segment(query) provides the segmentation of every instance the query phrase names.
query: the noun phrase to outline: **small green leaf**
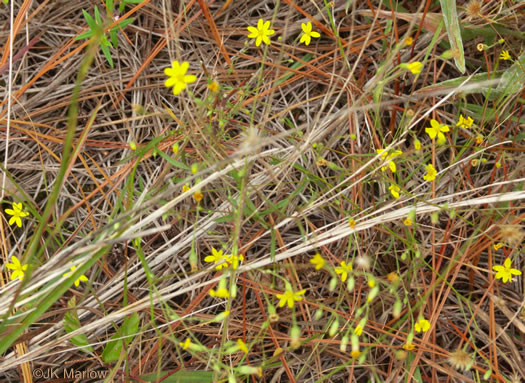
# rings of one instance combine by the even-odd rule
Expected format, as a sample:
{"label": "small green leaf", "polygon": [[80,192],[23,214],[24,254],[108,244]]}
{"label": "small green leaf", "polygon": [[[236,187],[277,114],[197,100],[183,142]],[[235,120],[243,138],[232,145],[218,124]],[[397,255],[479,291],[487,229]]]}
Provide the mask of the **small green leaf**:
{"label": "small green leaf", "polygon": [[94,32],[90,30],[91,31],[86,32],[75,37],[74,40],[80,40],[88,38],[91,38],[94,34]]}
{"label": "small green leaf", "polygon": [[95,19],[98,25],[102,25],[102,21],[100,13],[97,6],[96,5],[94,11]]}
{"label": "small green leaf", "polygon": [[116,30],[120,28],[123,29],[130,24],[136,19],[134,18],[129,18],[124,20],[123,20],[118,23],[118,25],[112,28]]}
{"label": "small green leaf", "polygon": [[118,47],[117,31],[115,29],[111,29],[113,30],[110,30],[110,38],[111,42],[115,48]]}
{"label": "small green leaf", "polygon": [[92,17],[91,17],[89,13],[84,10],[82,10],[82,12],[87,23],[91,30],[93,30],[96,28],[96,24]]}
{"label": "small green leaf", "polygon": [[106,0],[106,10],[107,8],[108,12],[112,12],[114,8],[114,4],[113,0]]}
{"label": "small green leaf", "polygon": [[107,45],[100,44],[102,45],[100,47],[103,53],[111,67],[113,68],[114,66],[110,51]]}
{"label": "small green leaf", "polygon": [[[118,360],[122,351],[123,344],[129,345],[136,334],[138,330],[140,319],[138,313],[134,313],[125,319],[123,323],[121,328],[112,336],[110,341],[105,347],[101,357],[104,362],[109,363]],[[124,339],[117,339],[122,338]]]}
{"label": "small green leaf", "polygon": [[[68,334],[82,327],[76,311],[76,300],[74,296],[73,298],[68,301],[68,308],[70,309],[64,316],[64,329]],[[89,345],[90,343],[85,334],[80,334],[71,338],[71,342],[76,346],[80,346],[82,351],[90,353],[94,352],[93,348]]]}

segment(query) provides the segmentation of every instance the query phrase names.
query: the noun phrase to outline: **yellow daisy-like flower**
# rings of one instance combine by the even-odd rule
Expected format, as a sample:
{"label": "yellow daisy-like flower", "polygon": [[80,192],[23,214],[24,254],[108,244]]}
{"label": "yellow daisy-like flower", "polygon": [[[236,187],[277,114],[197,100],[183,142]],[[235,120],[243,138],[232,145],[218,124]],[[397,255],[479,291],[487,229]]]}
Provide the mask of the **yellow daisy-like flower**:
{"label": "yellow daisy-like flower", "polygon": [[359,325],[358,324],[354,330],[354,334],[358,336],[362,336],[361,335],[363,331],[363,328]]}
{"label": "yellow daisy-like flower", "polygon": [[319,270],[324,267],[324,266],[326,262],[322,256],[318,253],[316,253],[314,257],[309,260],[309,262],[315,265],[315,269],[318,270]]}
{"label": "yellow daisy-like flower", "polygon": [[476,136],[475,140],[477,145],[481,145],[483,142],[483,136],[481,135],[477,135],[479,136]]}
{"label": "yellow daisy-like flower", "polygon": [[387,165],[381,167],[381,170],[385,172],[388,167],[394,173],[396,172],[397,168],[395,162],[392,160],[396,157],[402,154],[402,151],[398,150],[389,153],[389,152],[384,149],[377,149],[375,153],[380,154],[381,158],[385,161],[389,161]]}
{"label": "yellow daisy-like flower", "polygon": [[407,37],[404,42],[405,44],[405,45],[409,46],[413,44],[413,38],[411,37]]}
{"label": "yellow daisy-like flower", "polygon": [[426,132],[432,140],[436,138],[437,135],[438,139],[438,144],[441,145],[445,143],[446,141],[445,135],[442,133],[447,132],[449,132],[449,126],[444,124],[441,124],[437,121],[433,119],[431,121],[431,127],[425,129]]}
{"label": "yellow daisy-like flower", "polygon": [[285,303],[286,305],[287,303],[289,308],[293,308],[295,304],[296,301],[300,301],[304,298],[300,295],[304,295],[306,290],[301,290],[297,292],[293,292],[293,291],[288,289],[282,294],[276,294],[276,298],[280,299],[279,306],[280,307],[284,307]]}
{"label": "yellow daisy-like flower", "polygon": [[186,338],[184,342],[179,342],[179,344],[184,350],[188,350],[186,349],[190,348],[191,344],[192,343],[190,338]]}
{"label": "yellow daisy-like flower", "polygon": [[403,220],[404,225],[407,226],[412,226],[412,220],[409,218],[407,218]]}
{"label": "yellow daisy-like flower", "polygon": [[[80,281],[85,282],[89,281],[88,280],[88,279],[84,274],[80,275],[78,279],[75,280],[74,284],[77,288],[79,286],[80,282]],[[70,268],[71,271],[64,274],[63,273],[63,277],[69,278],[68,277],[73,274],[76,269],[76,266],[74,265],[73,264]]]}
{"label": "yellow daisy-like flower", "polygon": [[12,225],[14,222],[19,228],[22,226],[22,222],[21,218],[27,217],[30,213],[23,211],[23,204],[21,203],[13,203],[12,207],[14,208],[12,209],[5,209],[5,213],[12,216],[9,220],[9,225]]}
{"label": "yellow daisy-like flower", "polygon": [[395,185],[391,185],[390,184],[389,189],[393,197],[397,199],[400,197],[399,191],[401,190],[399,186]]}
{"label": "yellow daisy-like flower", "polygon": [[186,191],[190,190],[190,187],[187,185],[183,185],[182,190],[183,193],[188,192]]}
{"label": "yellow daisy-like flower", "polygon": [[193,198],[195,201],[196,202],[200,202],[203,198],[203,194],[199,191],[198,191],[193,194]]}
{"label": "yellow daisy-like flower", "polygon": [[310,44],[312,36],[314,38],[319,38],[320,36],[319,32],[312,31],[312,24],[313,23],[309,22],[307,24],[301,23],[301,26],[303,33],[302,37],[301,35],[300,43],[304,43],[307,47]]}
{"label": "yellow daisy-like flower", "polygon": [[240,339],[237,339],[237,343],[240,350],[246,354],[248,354],[249,351],[246,344]]}
{"label": "yellow daisy-like flower", "polygon": [[208,85],[209,90],[213,93],[217,93],[219,90],[219,86],[218,82],[214,80],[210,83]]}
{"label": "yellow daisy-like flower", "polygon": [[14,281],[17,277],[21,282],[23,280],[25,272],[27,269],[29,265],[28,264],[22,265],[18,258],[16,256],[12,256],[11,259],[12,263],[10,263],[6,264],[6,268],[7,268],[14,271],[11,272],[10,279]]}
{"label": "yellow daisy-like flower", "polygon": [[348,221],[350,227],[353,228],[356,226],[356,222],[351,216]]}
{"label": "yellow daisy-like flower", "polygon": [[335,267],[335,270],[336,274],[341,274],[341,278],[342,282],[345,282],[349,273],[353,271],[353,267],[352,263],[348,264],[347,265],[345,261],[343,261],[339,264],[342,266]]}
{"label": "yellow daisy-like flower", "polygon": [[416,346],[412,343],[406,343],[406,344],[402,346],[402,348],[408,351],[410,351],[414,349],[415,347]]}
{"label": "yellow daisy-like flower", "polygon": [[268,45],[270,45],[270,39],[267,37],[272,35],[276,32],[270,29],[270,21],[263,22],[263,19],[259,19],[258,22],[257,27],[251,27],[253,26],[246,27],[250,33],[247,38],[256,38],[256,47],[260,46],[261,42],[263,42]]}
{"label": "yellow daisy-like flower", "polygon": [[509,50],[502,50],[500,54],[499,58],[503,60],[507,60],[511,59],[511,57],[508,51]]}
{"label": "yellow daisy-like flower", "polygon": [[497,279],[501,279],[503,283],[512,282],[512,276],[514,275],[518,276],[522,274],[522,272],[518,270],[511,267],[511,260],[510,258],[506,258],[504,262],[504,265],[497,265],[493,266],[493,270],[497,272],[495,278]]}
{"label": "yellow daisy-like flower", "polygon": [[437,174],[437,170],[434,168],[432,164],[429,164],[425,166],[427,173],[427,174],[422,177],[427,181],[431,181],[435,180]]}
{"label": "yellow daisy-like flower", "polygon": [[427,332],[430,328],[430,323],[428,320],[424,319],[420,319],[414,326],[416,332]]}
{"label": "yellow daisy-like flower", "polygon": [[359,350],[353,350],[352,352],[351,350],[351,354],[350,352],[351,357],[357,358],[358,357],[361,355],[361,351]]}
{"label": "yellow daisy-like flower", "polygon": [[189,67],[189,62],[184,62],[181,64],[176,60],[172,62],[172,67],[166,68],[165,67],[164,72],[169,78],[165,81],[164,85],[168,88],[173,86],[173,94],[178,95],[186,88],[187,84],[195,82],[197,79],[197,77],[193,75],[185,75]]}
{"label": "yellow daisy-like flower", "polygon": [[217,265],[215,270],[220,270],[228,266],[228,262],[224,262],[220,263],[222,260],[227,261],[225,260],[231,256],[229,255],[223,255],[223,251],[222,250],[218,251],[214,248],[212,248],[212,255],[210,255],[204,258],[204,261],[208,263],[213,263]]}
{"label": "yellow daisy-like flower", "polygon": [[473,120],[470,116],[466,118],[465,118],[461,113],[458,121],[456,125],[465,129],[472,127],[473,121]]}
{"label": "yellow daisy-like flower", "polygon": [[412,74],[418,74],[420,73],[423,66],[424,65],[420,62],[416,61],[407,65],[407,69],[410,70]]}

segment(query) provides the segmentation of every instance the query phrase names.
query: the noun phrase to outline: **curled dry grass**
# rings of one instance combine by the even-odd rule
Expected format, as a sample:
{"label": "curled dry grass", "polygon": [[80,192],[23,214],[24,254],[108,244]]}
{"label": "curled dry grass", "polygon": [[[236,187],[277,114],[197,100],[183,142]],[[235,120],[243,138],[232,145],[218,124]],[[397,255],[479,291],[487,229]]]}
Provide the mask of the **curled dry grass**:
{"label": "curled dry grass", "polygon": [[[71,146],[76,153],[48,219],[41,218],[58,178],[68,126],[68,110],[87,43],[72,40],[86,27],[81,10],[92,10],[85,2],[51,2],[15,4],[15,25],[10,31],[8,5],[2,8],[0,84],[5,90],[0,107],[1,153],[7,153],[4,210],[12,200],[23,200],[31,214],[20,230],[1,220],[2,262],[22,253],[34,267],[28,283],[10,282],[5,267],[0,282],[1,343],[60,286],[72,260],[79,265],[92,259],[88,283],[65,290],[0,356],[1,381],[33,381],[32,371],[41,367],[111,370],[115,380],[131,380],[162,371],[157,378],[179,371],[216,371],[215,380],[225,379],[242,365],[261,367],[261,377],[244,378],[254,381],[435,381],[477,381],[490,370],[493,382],[524,380],[524,278],[508,284],[495,280],[492,266],[511,256],[514,268],[523,270],[522,228],[523,174],[523,89],[492,98],[502,81],[465,78],[452,85],[439,83],[462,76],[452,62],[440,57],[447,50],[447,34],[440,26],[440,6],[401,2],[404,11],[392,12],[386,3],[354,1],[346,13],[346,3],[249,1],[232,3],[196,1],[168,2],[148,0],[125,9],[136,21],[119,34],[119,48],[112,50],[115,68],[111,70],[102,54],[97,53],[78,94],[78,121]],[[523,50],[523,10],[510,1],[457,10],[468,31],[462,35],[468,75],[506,70],[513,64],[497,59],[503,47],[516,59]],[[103,363],[101,352],[127,316],[138,312],[141,327],[117,363]],[[176,98],[163,85],[163,70],[175,59],[188,62],[198,81]],[[238,270],[217,271],[203,260],[214,248],[245,255]],[[276,32],[269,47],[247,43],[247,25],[256,25],[258,19],[270,20]],[[451,126],[445,146],[435,146],[424,132],[433,118]],[[306,289],[305,298],[292,309],[276,308],[287,281],[294,291]],[[363,318],[367,319],[358,343],[361,356],[354,359],[341,344]],[[384,172],[376,149],[389,147],[404,152],[396,159],[397,173]],[[223,275],[238,288],[236,299],[216,299],[209,296]],[[73,333],[65,333],[64,316],[73,296],[82,327]],[[301,23],[311,21],[322,36],[307,47],[298,43]],[[353,289],[333,277],[341,261],[354,264]],[[241,339],[249,346],[249,352],[225,353],[226,341]],[[416,61],[425,63],[419,76],[397,69],[397,64]],[[83,332],[95,353],[83,353],[70,339]],[[474,117],[474,126],[468,130],[455,127],[459,113]],[[207,351],[185,350],[178,344],[188,338],[207,347]],[[27,247],[40,224],[45,228],[36,248],[28,255]],[[316,271],[309,261],[317,251],[327,261],[324,269]],[[413,334],[419,315],[431,323],[430,331]],[[439,170],[435,182],[424,182],[428,162]],[[299,344],[291,343],[290,330],[295,325],[301,329]],[[12,72],[8,60],[10,32],[14,32]],[[381,293],[369,303],[371,278]],[[401,197],[394,200],[387,187],[399,184]],[[212,318],[229,309],[229,318],[216,324]],[[216,95],[207,86],[215,79],[222,87]],[[191,196],[198,189],[205,195],[198,205]],[[481,53],[476,45],[490,41],[495,44]],[[8,128],[8,80],[12,83]],[[414,350],[401,348],[413,337]],[[401,312],[393,316],[396,302],[402,302]],[[413,219],[412,227],[402,224],[407,215]],[[411,47],[402,43],[410,36],[415,39]],[[413,148],[416,137],[422,144],[421,151]],[[189,168],[198,163],[195,175]]]}

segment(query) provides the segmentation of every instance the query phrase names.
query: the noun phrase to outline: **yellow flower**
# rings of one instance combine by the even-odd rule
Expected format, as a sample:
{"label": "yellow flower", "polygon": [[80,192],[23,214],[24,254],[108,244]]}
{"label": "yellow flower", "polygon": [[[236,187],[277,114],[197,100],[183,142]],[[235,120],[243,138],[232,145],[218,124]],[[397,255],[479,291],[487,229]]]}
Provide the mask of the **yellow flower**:
{"label": "yellow flower", "polygon": [[218,82],[214,80],[208,86],[209,90],[214,93],[218,92],[219,90],[219,86]]}
{"label": "yellow flower", "polygon": [[351,354],[350,352],[351,357],[357,358],[358,357],[361,355],[361,351],[359,350],[353,350],[352,352],[351,350]]}
{"label": "yellow flower", "polygon": [[320,36],[319,32],[312,31],[312,24],[313,23],[309,22],[307,24],[301,23],[301,26],[303,33],[302,37],[301,35],[300,43],[304,43],[307,47],[310,43],[312,37],[317,38],[321,37]]}
{"label": "yellow flower", "polygon": [[319,270],[324,267],[325,263],[326,263],[323,257],[318,253],[316,253],[316,255],[308,261],[314,265],[316,270]]}
{"label": "yellow flower", "polygon": [[423,66],[421,62],[416,61],[407,65],[407,69],[411,71],[412,74],[418,74],[420,73]]}
{"label": "yellow flower", "polygon": [[504,262],[504,265],[497,265],[493,266],[493,270],[497,272],[495,278],[497,279],[501,279],[503,283],[512,282],[512,275],[516,275],[518,276],[522,274],[519,270],[511,268],[511,262],[510,258],[506,258]]}
{"label": "yellow flower", "polygon": [[428,320],[424,319],[420,319],[415,325],[414,327],[416,332],[425,332],[429,330],[430,328],[430,323]]}
{"label": "yellow flower", "polygon": [[359,325],[358,324],[354,330],[354,334],[357,334],[355,335],[360,336],[362,334],[363,330],[363,328]]}
{"label": "yellow flower", "polygon": [[190,191],[190,187],[187,185],[183,185],[182,192],[184,193],[188,191],[189,189]]}
{"label": "yellow flower", "polygon": [[306,290],[301,290],[297,292],[293,292],[293,291],[288,289],[282,294],[276,294],[276,298],[280,299],[279,306],[279,307],[283,307],[287,303],[289,308],[293,308],[295,303],[295,301],[300,301],[304,298],[300,295],[304,295]]}
{"label": "yellow flower", "polygon": [[499,57],[503,60],[507,60],[511,59],[511,57],[508,51],[509,50],[502,50]]}
{"label": "yellow flower", "polygon": [[215,270],[220,270],[228,266],[227,262],[224,262],[220,263],[221,261],[225,260],[231,256],[227,255],[223,255],[223,251],[222,250],[218,251],[214,248],[212,248],[212,255],[205,257],[204,261],[208,263],[213,263],[217,265]]}
{"label": "yellow flower", "polygon": [[222,287],[223,288],[218,288],[216,292],[214,289],[210,289],[209,294],[210,296],[218,298],[229,298],[229,292],[226,288]]}
{"label": "yellow flower", "polygon": [[238,346],[240,350],[247,354],[249,351],[246,344],[239,338],[240,339],[237,339]]}
{"label": "yellow flower", "polygon": [[345,261],[342,261],[340,264],[341,266],[335,268],[336,275],[337,274],[341,274],[341,278],[342,282],[345,282],[347,278],[348,274],[348,273],[352,272],[353,268],[353,267],[352,263],[351,263],[347,265]]}
{"label": "yellow flower", "polygon": [[276,32],[270,29],[270,21],[263,22],[263,19],[259,19],[258,22],[257,27],[251,27],[253,26],[246,27],[250,33],[247,38],[256,38],[256,47],[260,46],[261,42],[263,42],[268,45],[270,45],[270,41],[268,37],[272,35]]}
{"label": "yellow flower", "polygon": [[[80,275],[78,279],[75,280],[74,284],[77,288],[79,286],[80,282],[80,281],[87,282],[88,280],[88,279],[84,274]],[[76,269],[76,266],[74,265],[73,264],[70,268],[71,271],[64,274],[62,276],[68,278],[69,276],[73,274],[73,273]]]}
{"label": "yellow flower", "polygon": [[412,343],[406,343],[402,348],[408,351],[410,351],[414,349],[415,347],[416,346]]}
{"label": "yellow flower", "polygon": [[191,339],[189,338],[185,338],[187,339],[183,342],[179,342],[179,345],[185,350],[187,350],[191,345]]}
{"label": "yellow flower", "polygon": [[425,166],[427,173],[424,177],[423,175],[424,180],[428,181],[432,181],[435,180],[437,174],[437,170],[434,168],[432,164],[429,164]]}
{"label": "yellow flower", "polygon": [[400,197],[399,191],[401,190],[399,186],[395,185],[391,185],[390,184],[389,189],[393,197],[397,199]]}
{"label": "yellow flower", "polygon": [[502,243],[498,243],[493,245],[494,250],[499,250],[502,246],[503,248],[503,244]]}
{"label": "yellow flower", "polygon": [[193,75],[185,75],[189,67],[189,62],[184,62],[181,64],[176,60],[172,62],[172,67],[166,68],[164,69],[164,73],[170,77],[166,80],[164,85],[168,88],[173,86],[173,94],[178,95],[186,88],[187,84],[195,82],[197,79],[197,77]]}
{"label": "yellow flower", "polygon": [[412,226],[412,222],[410,218],[405,218],[403,222],[405,226]]}
{"label": "yellow flower", "polygon": [[232,267],[235,271],[238,267],[240,262],[244,260],[244,256],[242,254],[238,256],[231,255],[226,258],[226,262],[228,262]]}
{"label": "yellow flower", "polygon": [[472,127],[473,121],[473,120],[470,116],[465,119],[463,115],[461,113],[460,116],[456,126],[459,126],[465,129]]}
{"label": "yellow flower", "polygon": [[481,135],[477,135],[479,136],[476,136],[475,140],[477,145],[481,145],[483,142],[483,136]]}
{"label": "yellow flower", "polygon": [[13,271],[10,276],[10,280],[14,280],[18,277],[20,281],[22,281],[24,277],[24,273],[27,269],[29,265],[28,264],[22,265],[19,260],[16,256],[12,256],[11,259],[12,263],[10,263],[6,264],[6,268],[7,268]]}
{"label": "yellow flower", "polygon": [[389,161],[390,162],[386,165],[381,167],[381,170],[385,172],[388,167],[394,174],[396,171],[396,165],[392,158],[394,158],[402,154],[402,151],[398,150],[396,150],[390,153],[384,149],[377,149],[375,153],[380,154],[381,158],[385,161]]}
{"label": "yellow flower", "polygon": [[23,204],[21,203],[13,203],[13,206],[12,204],[13,209],[5,209],[5,213],[8,214],[12,216],[9,221],[9,225],[12,225],[14,222],[19,228],[22,226],[22,222],[21,218],[23,218],[29,215],[29,213],[24,211],[23,210]]}
{"label": "yellow flower", "polygon": [[350,227],[353,228],[355,227],[356,223],[356,221],[351,217],[350,217],[348,222]]}
{"label": "yellow flower", "polygon": [[175,155],[178,153],[179,149],[179,145],[178,143],[174,143],[172,147],[172,150]]}
{"label": "yellow flower", "polygon": [[446,141],[445,137],[443,133],[444,132],[449,132],[449,126],[447,125],[441,124],[437,121],[433,119],[431,121],[431,127],[425,129],[426,132],[432,140],[437,136],[438,138],[438,144],[443,145]]}
{"label": "yellow flower", "polygon": [[195,202],[199,202],[203,199],[203,195],[200,191],[196,191],[193,195],[193,200],[194,198]]}
{"label": "yellow flower", "polygon": [[391,282],[396,282],[399,278],[399,276],[394,270],[387,275],[387,279]]}
{"label": "yellow flower", "polygon": [[405,45],[409,46],[413,44],[413,38],[411,37],[407,37],[404,42],[405,44]]}
{"label": "yellow flower", "polygon": [[421,142],[417,139],[415,139],[414,142],[414,147],[416,151],[419,151],[421,148]]}

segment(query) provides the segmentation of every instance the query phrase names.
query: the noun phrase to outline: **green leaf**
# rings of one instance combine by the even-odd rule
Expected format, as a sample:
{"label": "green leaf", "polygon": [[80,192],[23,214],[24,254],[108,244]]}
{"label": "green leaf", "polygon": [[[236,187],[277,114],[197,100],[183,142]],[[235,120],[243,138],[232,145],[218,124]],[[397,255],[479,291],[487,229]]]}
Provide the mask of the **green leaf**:
{"label": "green leaf", "polygon": [[143,2],[143,0],[124,0],[125,3],[130,4],[138,4]]}
{"label": "green leaf", "polygon": [[118,30],[119,28],[123,29],[130,24],[136,19],[134,18],[130,18],[123,20],[119,22],[117,26],[113,27],[112,29]]}
{"label": "green leaf", "polygon": [[[213,378],[214,373],[211,371],[178,371],[170,375],[169,371],[162,371],[158,374],[155,373],[142,376],[139,378],[147,382],[154,382],[161,381],[164,383],[211,383],[214,381]],[[165,379],[162,377],[168,375]]]}
{"label": "green leaf", "polygon": [[92,31],[96,28],[96,24],[95,22],[89,13],[88,13],[83,9],[82,8],[82,12],[84,16],[88,25]]}
{"label": "green leaf", "polygon": [[[76,300],[74,296],[68,302],[68,308],[70,309],[64,316],[64,326],[66,333],[70,333],[82,327],[76,309]],[[93,348],[89,345],[90,343],[85,334],[80,334],[71,338],[71,341],[74,345],[82,347],[81,350],[85,352],[92,353],[94,352]]]}
{"label": "green leaf", "polygon": [[97,6],[95,6],[94,11],[95,19],[98,25],[103,25],[100,13]]}
{"label": "green leaf", "polygon": [[444,19],[445,25],[452,50],[458,53],[454,58],[456,66],[461,73],[465,73],[465,62],[462,38],[457,13],[456,4],[456,0],[440,0],[440,2]]}
{"label": "green leaf", "polygon": [[101,44],[100,47],[108,62],[113,69],[114,66],[113,61],[111,56],[110,51],[107,45],[105,45]]}
{"label": "green leaf", "polygon": [[[104,362],[109,363],[118,360],[121,354],[122,350],[123,344],[129,345],[136,334],[138,330],[140,319],[138,313],[134,313],[125,319],[123,323],[121,328],[112,336],[110,341],[105,347],[101,357]],[[124,339],[118,339],[124,337]]]}
{"label": "green leaf", "polygon": [[115,29],[111,29],[109,33],[110,34],[110,38],[111,42],[113,45],[113,47],[117,48],[118,46],[117,31]]}
{"label": "green leaf", "polygon": [[114,4],[113,0],[106,0],[106,9],[110,12],[112,12],[114,8]]}
{"label": "green leaf", "polygon": [[75,37],[74,40],[76,40],[76,41],[88,38],[91,38],[94,34],[94,32],[90,30],[91,31],[86,32]]}
{"label": "green leaf", "polygon": [[181,169],[186,170],[191,170],[190,167],[189,167],[181,162],[178,161],[169,156],[164,152],[161,150],[159,150],[158,153],[161,157],[167,161],[171,166]]}

